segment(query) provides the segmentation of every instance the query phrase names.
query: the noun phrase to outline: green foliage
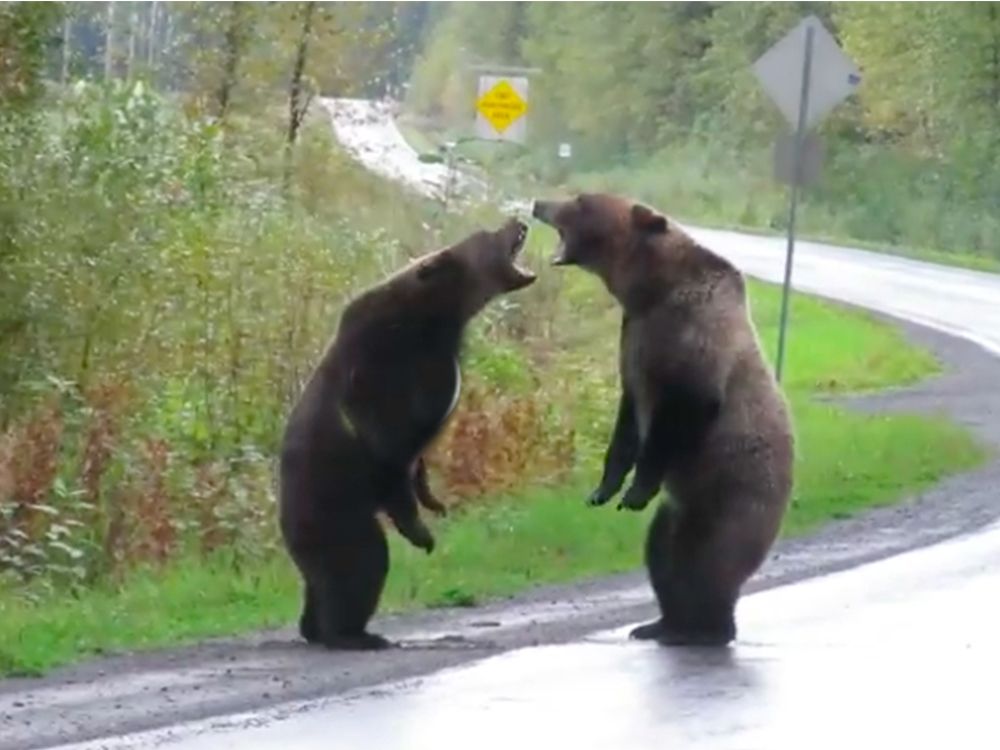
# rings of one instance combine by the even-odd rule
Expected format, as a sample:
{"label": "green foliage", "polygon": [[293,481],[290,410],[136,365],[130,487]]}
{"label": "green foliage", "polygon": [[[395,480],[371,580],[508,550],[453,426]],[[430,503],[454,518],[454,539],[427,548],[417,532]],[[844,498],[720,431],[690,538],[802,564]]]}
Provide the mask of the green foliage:
{"label": "green foliage", "polygon": [[[10,6],[23,6],[22,15],[58,15],[62,5],[67,13],[62,49],[48,55],[49,68],[70,79],[145,78],[157,88],[181,93],[188,103],[219,116],[225,110],[255,109],[266,96],[280,96],[286,89],[300,33],[302,12],[310,3],[248,3],[228,2],[198,3],[6,3]],[[313,3],[314,18],[306,74],[309,91],[331,95],[379,95],[397,89],[406,76],[431,13],[424,3],[380,3]],[[59,28],[49,35],[58,43]]]}
{"label": "green foliage", "polygon": [[0,317],[0,537],[0,569],[21,578],[86,585],[148,562],[162,563],[178,555],[227,548],[237,559],[274,546],[270,467],[285,413],[334,327],[338,311],[353,290],[398,266],[409,253],[393,236],[407,236],[421,252],[431,206],[387,189],[333,150],[326,121],[307,122],[292,205],[279,193],[279,132],[233,121],[225,133],[213,119],[190,118],[142,82],[95,85],[78,82],[54,108],[10,118],[0,133],[0,195],[4,196]]}
{"label": "green foliage", "polygon": [[[663,209],[689,219],[777,229],[785,224],[785,190],[771,179],[774,134],[786,126],[752,74],[751,63],[807,14],[819,15],[864,73],[859,93],[833,111],[820,126],[827,154],[820,183],[806,190],[801,222],[806,232],[873,243],[1000,259],[1000,233],[995,208],[1000,199],[1000,75],[1000,11],[992,3],[618,3],[494,3],[488,13],[474,4],[457,4],[442,15],[415,67],[408,104],[411,116],[422,128],[456,135],[470,132],[474,81],[469,62],[523,64],[541,69],[531,79],[529,155],[488,162],[495,179],[502,171],[563,183],[568,169],[573,183],[657,193]],[[555,158],[556,143],[571,141],[575,151],[570,165]]]}
{"label": "green foliage", "polygon": [[[480,205],[455,217],[365,172],[337,147],[315,95],[379,95],[397,87],[428,23],[435,21],[410,87],[410,104],[441,132],[457,133],[468,124],[473,79],[464,65],[479,61],[540,65],[532,100],[532,150],[514,157],[515,173],[559,176],[551,145],[569,138],[575,146],[572,180],[634,192],[670,211],[778,228],[784,219],[782,194],[767,181],[769,132],[776,119],[745,66],[807,8],[826,17],[868,61],[884,62],[922,28],[921,49],[943,65],[952,86],[938,89],[929,68],[871,70],[894,97],[885,113],[865,98],[830,118],[830,174],[807,201],[804,223],[889,241],[955,242],[988,251],[996,234],[994,138],[975,124],[992,113],[991,12],[960,5],[893,14],[884,39],[869,30],[863,11],[831,4],[235,4],[69,4],[0,5],[0,506],[0,671],[25,672],[109,647],[161,643],[286,621],[299,594],[274,524],[273,458],[285,415],[352,294],[415,255],[497,220],[497,208]],[[391,535],[395,565],[386,605],[467,604],[529,584],[635,567],[642,518],[614,524],[571,503],[595,477],[613,415],[618,310],[594,279],[543,270],[537,283],[477,317],[469,338],[463,400],[432,458],[432,479],[457,508],[441,531],[442,551],[429,562]],[[978,454],[968,438],[947,425],[915,419],[857,419],[806,402],[809,394],[908,382],[933,369],[933,363],[879,326],[797,297],[788,382],[805,448],[791,529],[898,496],[901,490],[973,462]],[[773,347],[774,294],[754,286],[755,311],[767,347]],[[471,144],[463,151],[494,173],[515,153]],[[548,251],[544,232],[531,234],[525,255],[540,271]],[[288,99],[305,118],[294,140],[289,132]],[[295,53],[308,47],[299,80]]]}
{"label": "green foliage", "polygon": [[[496,218],[495,210],[473,211],[456,219],[437,215],[437,207],[367,173],[336,148],[326,118],[318,111],[306,119],[293,164],[294,182],[285,194],[279,111],[267,111],[252,119],[235,110],[224,125],[215,117],[188,114],[141,81],[98,84],[76,83],[53,105],[12,118],[1,154],[0,191],[5,197],[3,297],[0,301],[3,397],[0,401],[0,574],[17,583],[77,589],[117,580],[134,569],[223,551],[241,564],[252,565],[279,547],[274,522],[273,458],[287,411],[333,331],[341,307],[357,290],[396,270],[407,259]],[[534,335],[535,314],[505,300],[478,319],[470,343],[467,408],[442,448],[442,478],[457,497],[563,474],[572,460],[572,432],[534,390],[535,374],[525,340]]]}
{"label": "green foliage", "polygon": [[[393,562],[381,608],[390,612],[426,606],[471,606],[490,597],[513,594],[535,584],[564,582],[639,568],[648,515],[585,508],[583,500],[597,478],[615,397],[613,356],[617,310],[593,294],[585,307],[562,308],[559,324],[565,328],[557,362],[549,371],[557,386],[573,390],[570,408],[596,448],[583,453],[571,478],[549,486],[535,485],[455,509],[434,529],[440,545],[430,557],[412,548],[395,533],[389,534]],[[787,368],[799,446],[795,493],[782,533],[795,536],[829,520],[899,499],[904,491],[929,486],[948,473],[980,463],[985,455],[967,433],[944,421],[912,416],[863,416],[810,401],[815,394],[884,386],[925,376],[935,366],[926,353],[907,346],[897,332],[855,313],[802,297],[795,297],[797,342]],[[220,550],[203,557],[184,556],[161,568],[139,567],[114,585],[101,581],[74,598],[38,587],[0,592],[0,674],[35,674],[56,665],[113,649],[147,648],[293,623],[300,604],[300,583],[286,555],[268,547],[248,559]],[[765,343],[772,342],[779,291],[771,286],[753,285],[753,310]],[[589,345],[568,348],[575,336]],[[601,415],[593,425],[587,424],[590,413]],[[805,342],[816,342],[813,350],[803,351]]]}
{"label": "green foliage", "polygon": [[6,2],[0,5],[0,81],[0,111],[29,104],[40,95],[42,87],[42,76],[47,60],[47,54],[56,42],[55,28],[64,11],[62,3]]}
{"label": "green foliage", "polygon": [[466,354],[464,360],[467,366],[474,370],[486,385],[507,391],[519,392],[529,388],[533,382],[530,364],[519,349],[514,343],[487,337],[482,331],[482,326],[478,325],[473,330],[466,345]]}

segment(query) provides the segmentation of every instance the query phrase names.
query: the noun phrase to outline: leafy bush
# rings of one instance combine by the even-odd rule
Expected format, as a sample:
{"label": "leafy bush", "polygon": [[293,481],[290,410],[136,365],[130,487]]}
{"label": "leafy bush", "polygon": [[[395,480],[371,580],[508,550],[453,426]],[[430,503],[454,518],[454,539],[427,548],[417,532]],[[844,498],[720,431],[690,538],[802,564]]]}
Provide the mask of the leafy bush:
{"label": "leafy bush", "polygon": [[[291,197],[281,192],[280,134],[267,113],[228,121],[226,129],[210,119],[187,116],[168,99],[140,83],[104,86],[79,84],[51,109],[5,122],[0,130],[3,280],[0,304],[0,393],[0,570],[17,579],[76,585],[117,578],[136,568],[223,550],[238,565],[275,551],[273,459],[287,410],[336,326],[338,312],[353,293],[439,242],[493,216],[489,211],[448,219],[434,206],[370,176],[335,149],[325,119],[316,113],[304,130]],[[471,339],[466,398],[453,430],[441,440],[441,459],[432,469],[459,498],[558,476],[572,460],[572,430],[539,405],[526,346],[533,317],[511,302],[495,306],[477,323]]]}

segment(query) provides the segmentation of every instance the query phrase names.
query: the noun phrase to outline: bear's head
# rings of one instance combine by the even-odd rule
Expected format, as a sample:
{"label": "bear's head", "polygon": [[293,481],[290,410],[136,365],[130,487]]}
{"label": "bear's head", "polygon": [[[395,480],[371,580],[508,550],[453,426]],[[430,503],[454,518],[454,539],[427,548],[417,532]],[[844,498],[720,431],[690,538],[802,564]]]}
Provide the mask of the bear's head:
{"label": "bear's head", "polygon": [[534,282],[536,275],[517,263],[526,241],[528,226],[516,219],[511,219],[494,231],[480,230],[451,246],[427,255],[417,260],[415,277],[423,295],[434,297],[443,304],[456,303],[465,317],[474,315],[495,297],[524,288]]}
{"label": "bear's head", "polygon": [[579,194],[576,198],[564,201],[534,201],[532,216],[558,231],[560,244],[552,261],[553,265],[575,265],[603,276],[611,272],[612,268],[627,259],[628,255],[637,251],[645,239],[668,233],[667,219],[644,205],[611,194]]}
{"label": "bear's head", "polygon": [[552,261],[553,265],[579,267],[597,275],[609,290],[627,309],[635,311],[646,309],[666,296],[694,298],[713,294],[721,281],[728,278],[737,295],[743,294],[741,275],[727,260],[703,247],[676,225],[669,225],[666,217],[647,206],[621,196],[591,193],[563,201],[534,201],[532,216],[558,231],[560,244]]}

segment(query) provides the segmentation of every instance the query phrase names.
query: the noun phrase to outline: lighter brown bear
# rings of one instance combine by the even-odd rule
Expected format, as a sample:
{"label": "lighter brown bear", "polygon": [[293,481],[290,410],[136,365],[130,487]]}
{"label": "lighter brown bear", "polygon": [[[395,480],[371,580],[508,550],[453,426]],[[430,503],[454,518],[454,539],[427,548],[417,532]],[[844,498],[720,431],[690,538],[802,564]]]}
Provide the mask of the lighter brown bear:
{"label": "lighter brown bear", "polygon": [[736,637],[735,606],[743,584],[763,562],[778,533],[793,485],[794,438],[789,408],[762,353],[749,313],[744,281],[739,271],[651,208],[612,194],[584,194],[563,202],[535,201],[533,216],[557,230],[561,241],[553,264],[577,266],[598,276],[623,308],[620,348],[621,398],[601,481],[587,502],[595,506],[605,504],[620,491],[634,466],[634,476],[617,507],[641,511],[663,488],[672,501],[658,506],[647,534],[645,561],[660,610],[661,618],[631,630],[631,638],[655,639],[666,645],[726,645]]}

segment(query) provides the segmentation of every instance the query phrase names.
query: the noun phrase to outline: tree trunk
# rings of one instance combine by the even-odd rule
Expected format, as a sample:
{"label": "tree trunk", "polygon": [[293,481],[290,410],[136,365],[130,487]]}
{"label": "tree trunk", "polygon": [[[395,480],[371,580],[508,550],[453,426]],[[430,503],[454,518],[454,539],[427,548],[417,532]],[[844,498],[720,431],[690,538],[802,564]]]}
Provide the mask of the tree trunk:
{"label": "tree trunk", "polygon": [[105,45],[104,76],[105,82],[112,79],[114,71],[114,2],[108,2],[105,26]]}
{"label": "tree trunk", "polygon": [[[168,90],[174,90],[174,73],[176,66],[175,62],[172,65],[173,57],[172,51],[174,28],[174,17],[169,6],[163,8],[162,13],[164,20],[163,42],[160,48],[161,52],[161,60],[165,60],[165,64],[161,62],[161,68],[165,67],[166,74],[160,83]],[[164,53],[167,58],[162,58]]]}
{"label": "tree trunk", "polygon": [[127,57],[126,76],[129,81],[133,78],[135,58],[136,56],[136,43],[138,19],[137,13],[133,11],[129,17],[129,32],[127,49],[128,49]]}
{"label": "tree trunk", "polygon": [[158,4],[157,0],[153,0],[150,7],[147,29],[146,65],[151,71],[155,60],[157,25]]}
{"label": "tree trunk", "polygon": [[287,198],[291,184],[294,147],[297,141],[300,128],[311,102],[311,92],[305,91],[303,85],[303,77],[307,59],[309,41],[312,30],[312,20],[316,2],[308,2],[304,5],[302,26],[290,83],[289,96],[289,118],[285,149],[284,189]]}
{"label": "tree trunk", "polygon": [[71,56],[71,41],[72,19],[71,14],[68,10],[63,17],[61,73],[60,80],[64,87],[68,81]]}
{"label": "tree trunk", "polygon": [[242,19],[243,9],[240,2],[231,2],[229,20],[225,38],[225,57],[223,69],[223,74],[217,96],[218,106],[218,118],[224,121],[230,104],[232,92],[235,87],[243,40]]}
{"label": "tree trunk", "polygon": [[995,111],[1000,109],[1000,28],[998,28],[998,15],[996,5],[990,2],[987,7],[990,28],[992,32],[991,47],[991,76],[992,90],[991,92],[992,104]]}

